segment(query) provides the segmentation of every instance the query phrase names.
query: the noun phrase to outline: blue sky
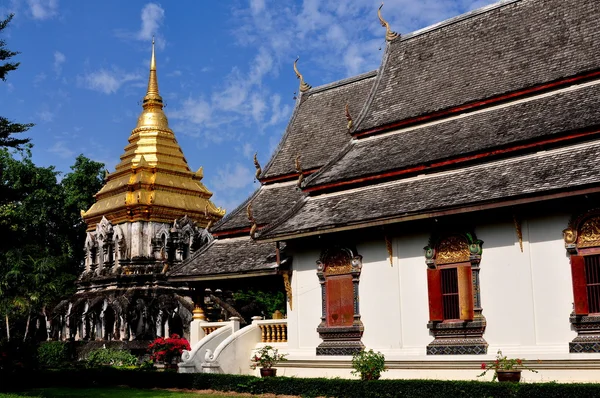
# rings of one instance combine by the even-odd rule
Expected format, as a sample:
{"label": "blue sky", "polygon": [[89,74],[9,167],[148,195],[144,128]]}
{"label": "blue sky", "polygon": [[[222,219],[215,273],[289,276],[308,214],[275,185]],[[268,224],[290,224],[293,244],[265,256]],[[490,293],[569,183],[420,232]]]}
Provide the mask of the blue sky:
{"label": "blue sky", "polygon": [[[145,93],[152,35],[157,36],[157,65],[160,91],[167,105],[165,111],[192,170],[204,166],[204,184],[215,193],[214,203],[230,211],[256,188],[252,158],[255,151],[262,165],[267,162],[283,133],[294,105],[294,92],[299,88],[292,67],[295,57],[300,55],[299,68],[308,83],[316,86],[375,69],[380,65],[385,32],[378,22],[376,12],[380,1],[370,0],[324,1],[320,0],[257,0],[152,2],[132,0],[81,1],[77,0],[0,0],[0,16],[15,12],[15,17],[3,36],[9,49],[22,53],[13,59],[22,63],[19,69],[9,74],[6,82],[0,82],[0,115],[21,123],[32,122],[37,125],[28,132],[32,140],[34,161],[41,166],[55,165],[58,171],[67,172],[79,153],[103,163],[112,171],[117,164],[141,110],[140,101]],[[382,12],[395,31],[404,34],[496,1],[491,0],[387,0]]]}

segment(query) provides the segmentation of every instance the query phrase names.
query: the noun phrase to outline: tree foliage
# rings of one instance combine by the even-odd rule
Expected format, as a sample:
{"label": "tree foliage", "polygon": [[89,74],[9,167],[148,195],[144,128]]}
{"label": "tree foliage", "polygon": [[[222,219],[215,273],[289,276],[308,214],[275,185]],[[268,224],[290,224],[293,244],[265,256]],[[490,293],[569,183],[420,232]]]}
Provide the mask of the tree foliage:
{"label": "tree foliage", "polygon": [[[4,117],[0,116],[0,147],[10,147],[17,148],[29,142],[30,138],[14,138],[13,135],[25,132],[34,125],[32,124],[21,124],[13,122]],[[17,62],[9,62],[8,60],[19,54],[6,48],[6,40],[0,39],[0,78],[2,81],[6,81],[6,76],[9,72],[17,69],[20,64]],[[4,20],[0,20],[0,34],[2,34],[4,29],[8,26],[13,17],[13,14],[9,14]]]}
{"label": "tree foliage", "polygon": [[0,150],[0,192],[9,192],[0,201],[0,253],[0,314],[23,324],[18,326],[13,325],[23,337],[27,337],[30,319],[40,316],[48,316],[47,308],[51,308],[60,298],[73,292],[75,279],[78,273],[85,233],[85,226],[79,215],[79,206],[89,207],[93,200],[93,194],[101,187],[103,166],[80,155],[65,178],[60,183],[56,180],[59,174],[53,167],[38,167],[32,162],[29,150],[11,152],[6,148]]}

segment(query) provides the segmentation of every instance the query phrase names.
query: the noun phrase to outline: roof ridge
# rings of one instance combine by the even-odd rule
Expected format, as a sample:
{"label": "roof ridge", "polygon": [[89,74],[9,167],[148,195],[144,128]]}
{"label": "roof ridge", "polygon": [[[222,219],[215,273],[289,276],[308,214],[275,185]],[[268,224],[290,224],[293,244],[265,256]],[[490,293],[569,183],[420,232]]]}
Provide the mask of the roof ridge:
{"label": "roof ridge", "polygon": [[285,132],[281,138],[270,159],[264,168],[259,178],[264,178],[275,160],[277,155],[282,148],[284,143],[291,132],[291,128],[296,118],[303,101],[301,98],[310,96],[310,95],[347,85],[359,81],[376,76],[378,71],[374,70],[351,77],[336,81],[312,88],[308,91],[299,95],[291,117],[285,129]]}
{"label": "roof ridge", "polygon": [[360,126],[365,118],[377,91],[380,82],[383,77],[385,68],[388,62],[391,46],[396,43],[402,43],[409,40],[442,28],[474,17],[491,11],[524,0],[500,0],[499,2],[488,5],[459,15],[442,21],[432,25],[398,37],[390,42],[386,42],[386,48],[380,66],[377,71],[377,76],[373,85],[370,93],[363,107],[356,120],[350,134],[360,131]]}
{"label": "roof ridge", "polygon": [[[258,194],[262,188],[261,184],[257,189],[240,204],[214,225],[211,229],[212,231],[217,232],[219,227],[220,227],[235,215],[239,213],[239,211],[243,210],[246,205],[253,199],[258,196]],[[227,231],[227,229],[224,229],[220,231]]]}
{"label": "roof ridge", "polygon": [[342,86],[349,84],[372,77],[377,75],[378,70],[374,70],[367,72],[363,73],[332,82],[324,84],[320,86],[314,87],[305,93],[308,94],[313,94],[319,92],[324,91]]}
{"label": "roof ridge", "polygon": [[478,8],[444,20],[434,24],[403,35],[394,41],[402,42],[442,28],[486,13],[499,8],[515,3],[520,2],[525,0],[500,0],[500,1]]}

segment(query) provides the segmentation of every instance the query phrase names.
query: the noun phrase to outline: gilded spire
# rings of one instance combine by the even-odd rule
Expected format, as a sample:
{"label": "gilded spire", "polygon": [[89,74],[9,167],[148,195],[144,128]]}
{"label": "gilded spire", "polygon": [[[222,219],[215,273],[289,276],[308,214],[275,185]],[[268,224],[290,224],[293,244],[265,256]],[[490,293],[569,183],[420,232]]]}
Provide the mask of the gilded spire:
{"label": "gilded spire", "polygon": [[104,186],[96,196],[96,203],[81,215],[88,226],[88,230],[93,230],[102,217],[109,219],[114,225],[127,222],[148,221],[167,223],[186,215],[202,226],[209,227],[224,216],[225,210],[216,207],[210,200],[212,193],[202,184],[203,170],[201,166],[195,173],[191,170],[177,141],[173,132],[168,125],[168,120],[163,109],[163,102],[158,90],[155,45],[153,40],[147,91],[143,99],[143,109],[131,134],[114,172],[108,174]]}
{"label": "gilded spire", "polygon": [[400,36],[398,33],[392,31],[390,27],[388,22],[384,20],[381,14],[381,8],[383,7],[384,3],[382,2],[378,10],[378,17],[382,27],[385,27],[386,31],[386,41],[391,41]]}
{"label": "gilded spire", "polygon": [[163,100],[159,93],[155,53],[155,41],[153,37],[152,44],[152,49],[150,65],[148,85],[146,95],[144,96],[142,105],[143,109],[142,113],[138,119],[137,128],[142,128],[147,127],[171,132],[168,125],[168,120],[163,111]]}
{"label": "gilded spire", "polygon": [[302,74],[298,71],[297,67],[297,63],[299,59],[299,56],[298,56],[293,65],[296,76],[300,81],[300,89],[299,87],[300,92],[305,92],[309,90],[312,86],[306,83],[303,78]]}
{"label": "gilded spire", "polygon": [[163,103],[162,98],[159,93],[157,78],[156,66],[155,51],[155,41],[153,36],[152,45],[152,51],[150,65],[150,71],[147,92],[144,98],[143,103],[144,110],[147,106],[154,105],[158,105],[162,110]]}

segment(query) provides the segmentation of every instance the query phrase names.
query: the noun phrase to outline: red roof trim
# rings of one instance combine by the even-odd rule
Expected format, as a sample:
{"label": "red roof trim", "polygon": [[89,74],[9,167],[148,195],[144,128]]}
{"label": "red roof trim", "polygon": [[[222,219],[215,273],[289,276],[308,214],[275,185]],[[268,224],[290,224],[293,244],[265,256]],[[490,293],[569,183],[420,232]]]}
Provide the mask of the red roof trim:
{"label": "red roof trim", "polygon": [[[298,178],[299,173],[289,173],[291,174],[286,174],[260,179],[261,184],[265,184],[279,182],[291,181]],[[312,169],[307,170],[303,170],[302,175],[307,176],[319,170],[320,168],[321,167],[317,167]]]}
{"label": "red roof trim", "polygon": [[377,127],[360,132],[352,132],[353,137],[364,137],[383,133],[392,129],[427,121],[449,115],[466,111],[485,106],[490,105],[510,99],[515,99],[550,89],[572,84],[584,80],[600,76],[600,71],[595,71],[580,75],[555,81],[551,83],[536,86],[489,98],[485,100],[473,102],[420,116],[406,119],[386,125]]}
{"label": "red roof trim", "polygon": [[546,139],[526,144],[519,145],[506,148],[488,151],[462,157],[450,159],[425,165],[421,165],[409,168],[401,169],[385,173],[364,177],[305,188],[304,191],[309,192],[313,192],[320,191],[332,188],[372,181],[432,169],[450,165],[462,163],[517,151],[539,147],[544,145],[557,143],[576,139],[593,135],[599,133],[599,129],[586,131],[567,135],[560,137]]}

